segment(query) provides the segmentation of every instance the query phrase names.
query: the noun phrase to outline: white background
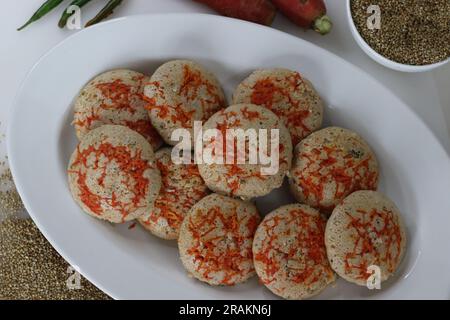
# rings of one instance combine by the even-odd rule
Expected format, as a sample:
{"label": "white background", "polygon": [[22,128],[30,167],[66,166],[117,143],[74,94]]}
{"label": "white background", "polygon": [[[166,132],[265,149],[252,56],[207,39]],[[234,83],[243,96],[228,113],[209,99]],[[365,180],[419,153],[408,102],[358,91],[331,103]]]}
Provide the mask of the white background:
{"label": "white background", "polygon": [[[343,0],[327,0],[328,12],[334,22],[334,28],[330,35],[321,36],[311,31],[306,32],[292,24],[279,14],[275,20],[274,27],[303,38],[337,54],[365,70],[384,83],[415,111],[432,130],[446,150],[450,155],[450,140],[449,136],[450,118],[450,64],[436,71],[419,74],[405,74],[389,70],[375,63],[361,51],[351,36],[345,12],[345,5]],[[6,133],[7,117],[8,113],[21,82],[27,73],[43,54],[59,42],[77,31],[62,30],[57,27],[57,22],[67,2],[63,5],[40,21],[21,32],[17,32],[16,28],[23,24],[41,4],[45,0],[22,0],[20,1],[3,1],[0,16],[0,93],[1,100],[0,115],[0,133]],[[125,0],[121,7],[116,12],[114,17],[146,13],[175,12],[197,12],[214,13],[207,8],[190,0]],[[83,19],[86,23],[107,0],[95,0],[84,8]],[[5,151],[5,139],[1,138],[0,154],[3,158]],[[57,83],[48,83],[57,90]],[[401,130],[401,122],[398,129]]]}
{"label": "white background", "polygon": [[[448,128],[450,123],[450,65],[432,73],[418,74],[405,74],[392,71],[380,66],[374,62],[361,51],[352,38],[346,20],[344,0],[328,0],[329,14],[335,23],[333,32],[327,36],[323,37],[311,31],[305,32],[290,23],[281,16],[277,17],[274,27],[285,31],[312,42],[326,49],[335,53],[362,68],[389,87],[415,112],[419,115],[435,134],[450,155],[450,140]],[[0,94],[2,100],[0,111],[0,130],[2,134],[6,131],[7,115],[19,86],[26,74],[43,54],[55,45],[77,31],[61,30],[56,25],[63,9],[63,5],[51,14],[22,32],[15,31],[34,11],[45,0],[23,0],[21,1],[3,1],[0,16]],[[127,0],[117,11],[114,17],[145,13],[176,12],[211,12],[206,8],[189,0]],[[94,0],[92,4],[85,8],[84,22],[94,15],[106,0]],[[58,83],[48,83],[54,90],[58,90]],[[4,154],[5,146],[3,138],[0,150]],[[352,88],[348,88],[348,95],[352,94]],[[398,130],[402,130],[402,124],[398,123]],[[152,39],[143,39],[144,42]],[[60,81],[65,81],[63,76]],[[359,102],[364,105],[364,100]],[[116,41],[120,41],[119,35]],[[384,116],[389,117],[389,113]]]}

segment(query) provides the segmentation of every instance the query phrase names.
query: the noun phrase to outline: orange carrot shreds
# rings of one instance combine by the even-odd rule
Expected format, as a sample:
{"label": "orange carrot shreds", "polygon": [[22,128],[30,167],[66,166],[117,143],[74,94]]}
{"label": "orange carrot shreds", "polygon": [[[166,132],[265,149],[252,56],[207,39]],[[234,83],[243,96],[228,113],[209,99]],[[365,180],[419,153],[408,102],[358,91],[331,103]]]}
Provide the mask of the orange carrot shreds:
{"label": "orange carrot shreds", "polygon": [[104,109],[122,109],[127,111],[133,114],[136,110],[130,105],[131,93],[131,89],[129,85],[123,83],[121,80],[118,79],[114,81],[109,83],[103,83],[97,84],[97,88],[101,91],[102,95],[110,101],[110,103],[103,103],[100,107]]}
{"label": "orange carrot shreds", "polygon": [[244,107],[241,111],[244,117],[245,118],[249,120],[263,120],[266,118],[262,118],[260,113],[257,111],[250,111],[248,107]]}
{"label": "orange carrot shreds", "polygon": [[251,99],[251,102],[258,105],[262,105],[270,109],[273,108],[273,102],[275,99],[275,95],[279,90],[273,81],[267,78],[257,82],[253,87],[253,91]]}
{"label": "orange carrot shreds", "polygon": [[152,123],[167,143],[174,146],[177,142],[171,140],[172,132],[177,129],[182,128],[191,129],[195,121],[205,121],[212,115],[225,106],[225,97],[219,83],[215,77],[195,62],[184,60],[174,60],[166,63],[159,67],[154,73],[150,81],[145,86],[144,92],[148,103],[147,107]]}
{"label": "orange carrot shreds", "polygon": [[194,206],[184,222],[180,233],[179,246],[183,263],[188,270],[198,279],[213,285],[233,285],[245,281],[254,274],[252,248],[253,237],[260,220],[259,216],[254,205],[238,200],[213,194],[200,201]]}
{"label": "orange carrot shreds", "polygon": [[[311,133],[314,130],[305,123],[311,113],[309,109],[302,106],[302,101],[294,98],[292,94],[303,81],[298,73],[287,78],[282,80],[266,78],[257,82],[253,88],[254,90],[251,101],[255,104],[264,106],[272,111],[283,120],[293,136],[293,144],[296,145],[303,138]],[[278,85],[278,83],[288,80],[290,86],[286,87]],[[279,107],[280,104],[287,105],[285,108]],[[302,132],[299,134],[296,132],[298,131]]]}
{"label": "orange carrot shreds", "polygon": [[242,181],[247,181],[251,178],[256,178],[263,181],[267,179],[267,177],[263,176],[260,171],[252,172],[247,172],[250,170],[245,170],[234,164],[226,165],[227,171],[226,175],[227,179],[227,184],[231,191],[231,195],[236,195],[238,192],[241,185]]}
{"label": "orange carrot shreds", "polygon": [[[350,221],[346,228],[352,229],[355,235],[355,244],[352,250],[345,255],[345,269],[347,273],[356,272],[358,279],[367,280],[371,274],[367,272],[369,266],[385,264],[389,272],[394,272],[399,262],[401,250],[401,245],[402,237],[400,228],[398,224],[395,220],[393,212],[389,210],[384,210],[380,211],[373,208],[370,212],[363,210],[358,210],[359,216],[354,218],[350,213],[346,213]],[[376,248],[381,245],[374,243],[374,235],[385,248],[383,254]]]}
{"label": "orange carrot shreds", "polygon": [[265,107],[275,113],[284,123],[289,130],[291,134],[294,145],[300,142],[302,139],[321,127],[323,118],[323,106],[319,96],[308,81],[304,80],[298,72],[282,69],[266,69],[264,70],[258,70],[253,73],[239,85],[233,96],[233,103],[250,103]]}
{"label": "orange carrot shreds", "polygon": [[[233,150],[234,158],[234,163],[225,165],[227,172],[225,173],[227,180],[227,184],[231,191],[231,195],[236,195],[241,185],[241,181],[245,181],[251,178],[256,178],[264,181],[267,177],[262,176],[259,170],[255,172],[247,170],[237,164],[238,152],[236,145],[237,141],[236,137],[233,141],[234,146]],[[240,128],[241,122],[238,116],[238,113],[233,111],[228,112],[222,111],[223,121],[217,124],[217,129],[221,132],[223,140],[223,153],[219,156],[223,156],[227,154],[227,129]],[[241,113],[248,121],[262,120],[266,120],[259,111],[251,111],[247,106],[241,109]]]}
{"label": "orange carrot shreds", "polygon": [[120,69],[110,71],[102,74],[90,81],[82,90],[76,100],[75,105],[74,119],[73,123],[76,129],[77,135],[80,140],[90,131],[104,125],[120,125],[127,126],[131,129],[137,131],[144,136],[154,149],[158,149],[163,141],[151,124],[148,112],[145,108],[146,102],[143,95],[144,85],[147,79],[143,74],[130,70]]}
{"label": "orange carrot shreds", "polygon": [[180,122],[184,128],[191,128],[193,125],[193,117],[195,113],[195,110],[187,111],[186,112],[180,104],[173,107],[172,110],[174,110],[174,114],[171,115],[171,121],[175,123]]}
{"label": "orange carrot shreds", "polygon": [[[211,140],[203,143],[204,149],[208,148],[213,155],[217,163],[209,164],[205,163],[199,164],[200,172],[209,188],[217,192],[246,199],[263,196],[269,193],[274,189],[280,187],[283,182],[285,176],[291,165],[292,157],[292,146],[290,134],[279,118],[266,108],[251,104],[237,104],[220,111],[211,117],[204,125],[204,130],[215,130],[216,134]],[[271,168],[273,172],[266,170]]]}
{"label": "orange carrot shreds", "polygon": [[208,194],[208,190],[199,173],[197,165],[193,164],[185,165],[175,165],[171,160],[171,149],[166,148],[156,152],[156,164],[161,174],[162,180],[162,186],[158,197],[155,202],[154,208],[148,213],[139,219],[139,220],[144,227],[156,235],[165,239],[177,239],[180,227],[183,221],[185,216],[192,206]]}
{"label": "orange carrot shreds", "polygon": [[[372,160],[370,155],[364,159],[358,161],[353,158],[348,158],[344,150],[337,148],[324,148],[322,151],[316,150],[310,154],[302,155],[307,161],[305,168],[294,172],[297,177],[305,197],[314,199],[317,204],[316,206],[328,212],[333,207],[321,207],[320,203],[324,198],[324,188],[330,184],[334,185],[335,199],[341,199],[354,191],[363,189],[372,190],[376,190],[378,182],[378,177],[377,172],[371,171],[368,162]],[[335,158],[344,159],[343,163],[339,163]],[[323,158],[323,161],[317,161]]]}
{"label": "orange carrot shreds", "polygon": [[188,128],[192,127],[194,119],[195,110],[186,111],[181,104],[174,105],[170,105],[164,104],[158,106],[156,98],[146,98],[147,103],[146,109],[151,112],[155,110],[158,117],[172,122],[172,123],[179,124],[184,128]]}
{"label": "orange carrot shreds", "polygon": [[154,110],[157,111],[158,116],[164,119],[168,117],[170,113],[170,110],[172,107],[168,105],[157,105],[156,100],[156,98],[146,98],[146,101],[149,103],[146,105],[146,109],[151,112]]}
{"label": "orange carrot shreds", "polygon": [[[222,96],[217,91],[217,86],[213,84],[203,76],[200,70],[195,70],[188,65],[183,65],[183,80],[180,89],[179,94],[186,98],[187,102],[199,101],[203,112],[203,116],[201,120],[206,121],[213,114],[217,111],[217,105],[221,108],[226,104]],[[212,109],[211,106],[215,106]]]}
{"label": "orange carrot shreds", "polygon": [[330,283],[335,280],[335,276],[329,264],[325,247],[324,236],[326,221],[317,211],[307,206],[298,204],[282,207],[269,214],[263,221],[256,232],[253,249],[256,270],[263,284],[276,294],[286,298],[305,298],[318,293]]}
{"label": "orange carrot shreds", "polygon": [[325,236],[327,251],[331,265],[338,275],[350,282],[363,286],[367,286],[369,282],[373,284],[385,281],[397,271],[405,252],[407,239],[405,227],[402,221],[400,212],[394,203],[379,192],[367,190],[361,190],[353,193],[344,199],[334,210],[328,221]]}
{"label": "orange carrot shreds", "polygon": [[[345,129],[335,128],[328,128],[315,133],[299,144],[296,151],[296,160],[291,171],[292,175],[291,183],[300,193],[300,200],[325,212],[331,212],[338,203],[348,195],[357,190],[376,190],[378,183],[378,165],[374,154],[361,138],[348,131],[342,131],[340,138],[331,135]],[[323,140],[325,143],[319,142]]]}
{"label": "orange carrot shreds", "polygon": [[96,194],[92,193],[86,183],[86,174],[79,171],[69,171],[69,173],[77,174],[78,178],[77,181],[80,192],[79,197],[87,207],[95,214],[101,216],[103,212],[102,204],[103,198]]}
{"label": "orange carrot shreds", "polygon": [[[130,212],[140,206],[141,206],[151,182],[145,176],[145,171],[152,168],[148,161],[142,159],[139,151],[134,154],[126,146],[116,146],[108,142],[104,142],[96,146],[92,145],[82,150],[79,147],[74,161],[69,169],[69,174],[76,174],[78,177],[77,181],[80,192],[79,196],[82,202],[93,212],[98,215],[102,215],[105,207],[116,209],[122,213],[124,220]],[[86,181],[86,175],[92,171],[101,172],[100,178],[97,180],[99,187],[104,188],[104,183],[105,175],[111,174],[117,170],[124,176],[124,183],[132,196],[127,199],[119,199],[113,190],[111,197],[101,196],[91,190]]]}
{"label": "orange carrot shreds", "polygon": [[87,131],[91,128],[93,128],[95,124],[101,121],[101,118],[97,110],[91,110],[89,115],[83,114],[82,116],[78,117],[77,118],[77,114],[80,114],[80,112],[75,112],[75,117],[76,119],[73,124],[77,127],[82,128]]}
{"label": "orange carrot shreds", "polygon": [[125,125],[131,129],[137,132],[143,136],[151,143],[153,147],[160,142],[161,138],[156,130],[151,124],[149,120],[138,120],[136,121],[124,121]]}

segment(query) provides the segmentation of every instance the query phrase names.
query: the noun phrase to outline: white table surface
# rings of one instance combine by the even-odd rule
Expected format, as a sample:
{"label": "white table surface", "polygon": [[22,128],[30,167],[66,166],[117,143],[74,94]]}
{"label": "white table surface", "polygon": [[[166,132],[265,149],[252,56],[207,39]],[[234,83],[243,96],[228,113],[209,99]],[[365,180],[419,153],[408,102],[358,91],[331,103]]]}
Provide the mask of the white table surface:
{"label": "white table surface", "polygon": [[[362,52],[352,38],[345,13],[344,0],[327,0],[328,12],[334,22],[334,28],[330,35],[321,36],[311,31],[305,32],[292,24],[279,14],[275,20],[274,27],[312,42],[344,58],[365,70],[387,86],[418,114],[430,128],[450,156],[450,64],[436,71],[418,74],[408,74],[392,71],[381,66],[374,62]],[[77,31],[62,30],[57,27],[57,23],[64,6],[62,6],[38,22],[21,32],[17,32],[16,28],[24,22],[44,0],[23,0],[19,1],[4,1],[0,13],[0,96],[2,100],[0,111],[0,134],[4,134],[6,130],[8,113],[20,84],[28,72],[42,55],[62,40]],[[117,10],[114,17],[146,13],[179,12],[193,12],[214,13],[207,8],[190,0],[126,0],[122,6]],[[99,10],[106,0],[95,0],[84,9],[83,21],[86,21]],[[0,155],[3,159],[6,149],[4,137],[0,145]],[[57,84],[49,84],[56,88]],[[350,87],[348,95],[352,93]],[[398,129],[401,130],[401,122]]]}

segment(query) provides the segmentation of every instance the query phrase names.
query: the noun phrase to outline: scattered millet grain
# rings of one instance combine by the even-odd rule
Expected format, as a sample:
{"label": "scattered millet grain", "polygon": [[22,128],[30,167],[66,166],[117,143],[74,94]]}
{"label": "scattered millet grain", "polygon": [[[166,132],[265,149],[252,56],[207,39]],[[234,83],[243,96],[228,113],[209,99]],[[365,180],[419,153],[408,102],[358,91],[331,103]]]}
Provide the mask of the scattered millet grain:
{"label": "scattered millet grain", "polygon": [[[6,161],[0,161],[0,296],[0,300],[10,300],[14,299],[27,300],[35,299],[44,300],[104,300],[110,298],[82,277],[80,279],[81,289],[68,289],[67,280],[74,273],[68,274],[69,264],[58,254],[40,232],[31,219],[19,219],[19,215],[24,212],[24,207],[20,197],[15,187],[11,172],[7,167]],[[0,137],[0,143],[3,143],[3,133]]]}
{"label": "scattered millet grain", "polygon": [[[425,65],[439,62],[450,58],[450,0],[351,0],[351,6],[353,19],[360,34],[373,49],[390,60],[409,65]],[[366,12],[369,5],[378,5],[381,10],[381,29],[370,30],[367,26],[367,19],[371,14]]]}
{"label": "scattered millet grain", "polygon": [[6,161],[0,161],[0,293],[0,300],[11,299],[32,300],[30,299],[49,300],[63,299],[68,300],[91,300],[108,299],[110,298],[82,277],[81,280],[81,289],[68,289],[66,282],[71,274],[67,272],[69,265],[52,247],[40,232],[31,219],[19,219],[18,216],[25,210],[20,197],[15,187],[11,172],[7,167]]}
{"label": "scattered millet grain", "polygon": [[10,217],[15,215],[20,212],[24,209],[23,204],[19,195],[14,185],[11,172],[8,168],[0,175],[0,217]]}
{"label": "scattered millet grain", "polygon": [[81,289],[69,289],[66,284],[69,275],[67,272],[69,265],[52,247],[42,235],[31,219],[6,218],[0,224],[0,299],[13,299],[62,300],[98,300],[109,299],[109,297],[95,287],[86,280],[81,277]]}

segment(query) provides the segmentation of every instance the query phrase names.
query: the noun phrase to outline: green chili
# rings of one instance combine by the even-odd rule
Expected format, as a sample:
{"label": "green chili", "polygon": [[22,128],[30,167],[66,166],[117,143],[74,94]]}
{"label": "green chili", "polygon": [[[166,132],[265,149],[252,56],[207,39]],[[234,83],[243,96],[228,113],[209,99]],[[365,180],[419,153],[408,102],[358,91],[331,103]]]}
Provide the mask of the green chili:
{"label": "green chili", "polygon": [[48,0],[41,6],[25,24],[21,27],[16,30],[20,31],[22,30],[26,27],[32,23],[38,20],[44,16],[55,8],[65,0]]}
{"label": "green chili", "polygon": [[73,11],[72,13],[68,13],[68,9],[72,6],[78,6],[80,9],[92,0],[74,0],[65,10],[62,15],[59,21],[58,25],[60,28],[64,28],[66,26],[68,19],[73,15]]}
{"label": "green chili", "polygon": [[110,0],[107,4],[93,19],[88,22],[87,21],[86,27],[88,27],[95,24],[100,22],[112,14],[113,14],[114,10],[121,4],[123,0]]}

